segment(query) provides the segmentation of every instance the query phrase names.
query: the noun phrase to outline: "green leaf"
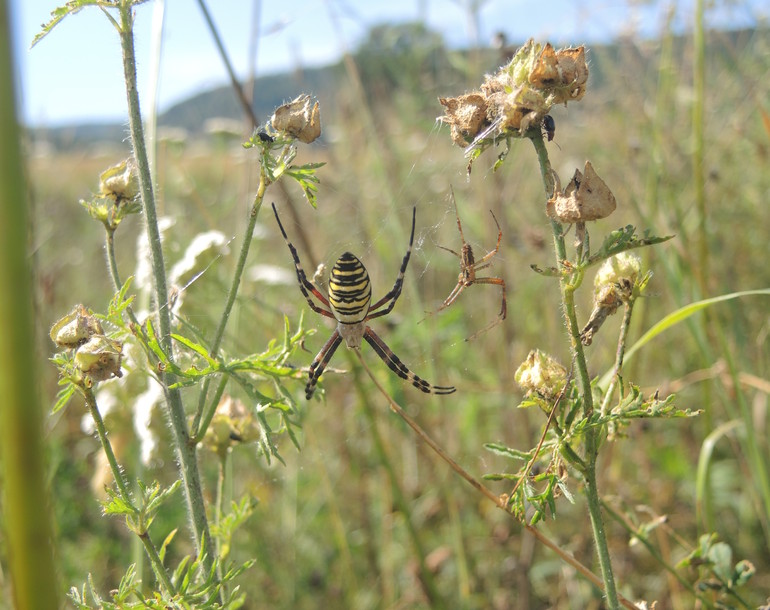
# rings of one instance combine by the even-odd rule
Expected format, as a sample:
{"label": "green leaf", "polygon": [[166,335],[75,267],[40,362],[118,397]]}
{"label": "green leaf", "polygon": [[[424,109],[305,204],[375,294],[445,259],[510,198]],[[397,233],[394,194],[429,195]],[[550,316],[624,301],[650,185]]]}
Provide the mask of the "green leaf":
{"label": "green leaf", "polygon": [[708,558],[712,564],[712,569],[715,575],[724,583],[728,583],[732,574],[732,550],[729,545],[723,542],[717,542],[710,547],[708,554]]}
{"label": "green leaf", "polygon": [[170,532],[164,540],[159,550],[159,556],[162,564],[165,559],[166,551],[176,534],[179,528],[175,528]]}
{"label": "green leaf", "polygon": [[749,560],[741,560],[736,565],[732,577],[733,586],[738,587],[745,585],[754,575],[757,572],[755,567]]}
{"label": "green leaf", "polygon": [[171,337],[175,340],[204,358],[212,368],[218,368],[218,363],[215,359],[211,358],[207,349],[203,346],[190,340],[183,336],[172,332]]}
{"label": "green leaf", "polygon": [[286,169],[285,174],[297,181],[302,189],[309,203],[315,208],[317,207],[316,199],[317,187],[321,180],[316,176],[316,170],[326,164],[322,162],[319,163],[311,163],[300,166],[292,166]]}
{"label": "green leaf", "polygon": [[492,452],[503,456],[526,461],[531,458],[531,452],[524,452],[496,443],[484,443],[484,448]]}
{"label": "green leaf", "polygon": [[599,263],[615,255],[632,249],[661,243],[672,239],[674,235],[661,237],[649,235],[649,231],[645,231],[643,238],[635,235],[636,228],[632,225],[628,225],[622,228],[612,231],[605,238],[599,250],[595,253],[591,255],[583,266],[585,268]]}
{"label": "green leaf", "polygon": [[56,401],[52,409],[52,413],[56,413],[67,405],[76,391],[76,387],[74,384],[67,382],[67,385],[58,392]]}
{"label": "green leaf", "polygon": [[108,487],[106,491],[108,495],[108,499],[102,502],[102,510],[105,515],[121,515],[134,516],[139,512],[137,508],[132,505],[114,490]]}
{"label": "green leaf", "polygon": [[92,6],[101,4],[103,0],[73,0],[60,7],[55,8],[50,14],[50,19],[42,25],[42,30],[34,38],[30,46],[33,47],[67,16],[76,13],[86,6]]}

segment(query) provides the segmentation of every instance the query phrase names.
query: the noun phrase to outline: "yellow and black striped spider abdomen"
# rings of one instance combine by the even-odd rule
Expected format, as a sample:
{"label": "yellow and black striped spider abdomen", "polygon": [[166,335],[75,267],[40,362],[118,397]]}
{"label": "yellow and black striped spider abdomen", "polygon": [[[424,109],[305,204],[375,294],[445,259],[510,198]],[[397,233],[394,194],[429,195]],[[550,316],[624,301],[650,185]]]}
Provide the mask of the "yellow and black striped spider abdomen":
{"label": "yellow and black striped spider abdomen", "polygon": [[363,321],[369,310],[371,299],[371,284],[368,272],[359,259],[350,252],[345,252],[338,259],[331,271],[329,283],[328,296],[329,303],[336,319],[342,323],[351,324]]}

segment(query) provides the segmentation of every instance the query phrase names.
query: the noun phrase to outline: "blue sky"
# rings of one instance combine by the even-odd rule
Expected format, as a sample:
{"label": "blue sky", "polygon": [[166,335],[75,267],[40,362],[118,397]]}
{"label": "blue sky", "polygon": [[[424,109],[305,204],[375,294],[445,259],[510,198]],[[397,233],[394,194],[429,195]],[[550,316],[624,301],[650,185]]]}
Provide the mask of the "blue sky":
{"label": "blue sky", "polygon": [[[299,65],[307,67],[327,64],[338,60],[344,44],[353,49],[373,24],[423,19],[431,29],[438,30],[452,48],[473,45],[474,35],[467,8],[474,0],[287,0],[210,0],[206,1],[240,77],[248,71],[255,6],[259,6],[259,33],[256,65],[257,75],[279,72]],[[67,18],[33,49],[28,46],[51,11],[65,0],[11,0],[15,51],[21,88],[20,113],[25,124],[53,126],[69,123],[124,120],[125,101],[118,36],[100,10],[90,8]],[[662,28],[664,9],[670,2],[624,2],[601,0],[476,0],[482,6],[478,14],[478,40],[486,45],[496,31],[504,31],[512,42],[532,37],[559,45],[602,41],[620,33],[632,32],[652,37]],[[159,103],[162,110],[194,93],[226,82],[226,74],[195,0],[166,0],[163,43],[160,62]],[[136,37],[140,94],[147,105],[155,1],[151,1],[137,8]],[[729,8],[710,9],[709,23],[752,25],[769,14],[762,0],[744,0]],[[685,28],[691,19],[693,0],[675,2],[677,28]]]}

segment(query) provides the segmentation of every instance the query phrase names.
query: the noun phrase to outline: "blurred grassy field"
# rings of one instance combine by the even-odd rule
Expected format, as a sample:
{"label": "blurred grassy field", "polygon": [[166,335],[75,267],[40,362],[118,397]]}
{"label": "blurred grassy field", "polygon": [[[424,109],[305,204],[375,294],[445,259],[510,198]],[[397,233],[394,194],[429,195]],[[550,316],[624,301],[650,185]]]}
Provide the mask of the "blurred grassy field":
{"label": "blurred grassy field", "polygon": [[[489,54],[459,57],[452,69],[394,73],[385,96],[371,81],[363,99],[344,77],[334,95],[322,100],[323,141],[301,150],[299,162],[324,161],[316,211],[290,186],[299,226],[279,193],[272,193],[307,271],[324,262],[328,270],[345,249],[358,254],[371,274],[375,299],[390,289],[407,245],[411,207],[418,206],[415,247],[400,301],[391,315],[376,321],[376,329],[409,367],[433,383],[458,386],[456,395],[428,398],[405,386],[365,347],[364,356],[386,387],[459,462],[476,476],[513,468],[482,445],[491,441],[526,450],[536,444],[544,422],[540,413],[515,409],[523,396],[512,375],[531,348],[540,348],[569,364],[556,281],[533,273],[529,264],[553,265],[551,241],[535,154],[528,141],[514,142],[504,166],[493,173],[494,152],[484,153],[467,179],[465,158],[434,119],[443,112],[435,98],[462,93],[495,68],[499,57]],[[389,409],[358,365],[341,350],[330,365],[348,372],[324,376],[325,400],[304,403],[300,381],[293,388],[302,405],[302,453],[283,442],[285,464],[267,464],[246,447],[233,452],[231,497],[253,494],[261,503],[233,547],[234,558],[259,558],[243,582],[251,608],[416,608],[426,603],[404,519],[414,523],[442,595],[456,608],[600,608],[596,592],[505,515],[493,509],[431,455]],[[675,239],[639,253],[656,276],[632,323],[632,340],[666,314],[693,300],[770,285],[767,260],[770,129],[769,100],[770,41],[765,30],[734,35],[710,34],[707,43],[705,150],[708,259],[699,257],[692,163],[692,48],[690,39],[631,40],[590,53],[592,76],[585,99],[553,113],[558,128],[548,153],[564,184],[589,158],[618,198],[618,212],[588,229],[597,245],[607,231],[629,224]],[[673,565],[686,554],[677,539],[694,546],[700,533],[715,531],[733,547],[734,559],[750,559],[758,569],[745,598],[758,605],[770,594],[770,523],[740,426],[753,426],[768,466],[768,299],[755,297],[725,303],[665,333],[630,360],[624,376],[648,391],[676,392],[679,407],[705,410],[700,418],[636,424],[627,430],[628,437],[602,449],[600,490],[609,502],[643,522],[661,514],[669,518],[652,536],[661,554]],[[129,154],[128,143],[115,143],[114,149],[29,156],[40,336],[78,301],[100,312],[111,297],[101,230],[76,204],[97,188],[98,173]],[[48,435],[62,588],[82,583],[89,571],[104,592],[114,586],[132,557],[130,535],[118,521],[102,517],[90,488],[100,466],[98,442],[80,430],[84,411],[76,401],[51,420]],[[176,219],[165,244],[170,265],[180,258],[193,235],[218,228],[237,246],[256,184],[257,161],[235,137],[207,143],[159,144],[157,178],[162,213]],[[286,283],[246,279],[224,349],[236,355],[260,351],[281,327],[283,314],[319,330],[293,364],[306,368],[332,328],[308,309],[291,275]],[[607,522],[619,590],[630,599],[659,600],[658,608],[693,608],[693,600],[617,523]],[[457,259],[436,246],[460,247],[448,191],[453,186],[465,233],[478,257],[494,247],[497,231],[489,210],[499,219],[503,234],[502,249],[485,275],[504,277],[508,287],[508,318],[470,343],[464,339],[496,317],[501,301],[497,286],[472,286],[449,309],[418,323],[441,303],[457,282]],[[234,261],[232,255],[220,258],[187,289],[185,315],[208,335],[219,314]],[[561,500],[557,518],[538,527],[589,566],[594,558],[588,518],[580,493],[575,506]],[[269,210],[262,210],[250,265],[277,265],[291,272],[291,260]],[[706,497],[696,497],[696,465],[706,437],[730,420],[740,422],[738,432],[717,438]],[[598,376],[612,367],[619,319],[610,319],[589,349],[591,373]],[[119,409],[107,423],[129,471],[138,468],[137,447],[128,414]],[[122,275],[133,273],[140,219],[134,217],[121,226],[116,240]],[[410,508],[408,515],[394,508],[394,490],[372,443],[380,434]],[[171,481],[177,472],[167,444],[142,478]],[[44,400],[54,402],[56,373],[42,361],[52,350],[45,337],[40,345]],[[181,500],[154,525],[159,539],[185,519]],[[592,274],[579,298],[582,321],[590,310]],[[200,459],[212,491],[216,460],[204,451]],[[187,553],[186,536],[177,537],[172,555]],[[728,372],[731,365],[740,376],[740,386]]]}

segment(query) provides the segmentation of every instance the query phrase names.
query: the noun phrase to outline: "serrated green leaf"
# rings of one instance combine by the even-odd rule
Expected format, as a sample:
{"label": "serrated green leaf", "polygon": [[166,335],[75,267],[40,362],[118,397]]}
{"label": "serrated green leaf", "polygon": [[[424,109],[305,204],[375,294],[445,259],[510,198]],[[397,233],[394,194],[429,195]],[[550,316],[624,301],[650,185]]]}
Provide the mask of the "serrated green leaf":
{"label": "serrated green leaf", "polygon": [[76,388],[72,383],[68,383],[68,385],[58,392],[56,401],[52,409],[52,413],[56,413],[66,406],[69,402],[74,394],[75,394]]}
{"label": "serrated green leaf", "polygon": [[622,228],[612,231],[607,235],[598,251],[591,255],[583,266],[585,268],[598,264],[615,255],[626,251],[642,247],[658,244],[672,239],[674,235],[660,237],[651,235],[646,230],[643,237],[639,237],[635,234],[636,228],[632,225],[628,225]]}
{"label": "serrated green leaf", "polygon": [[41,40],[68,15],[77,13],[86,6],[99,4],[99,0],[73,0],[62,6],[58,7],[51,11],[49,21],[42,24],[42,30],[34,38],[31,44],[31,48],[35,46]]}

